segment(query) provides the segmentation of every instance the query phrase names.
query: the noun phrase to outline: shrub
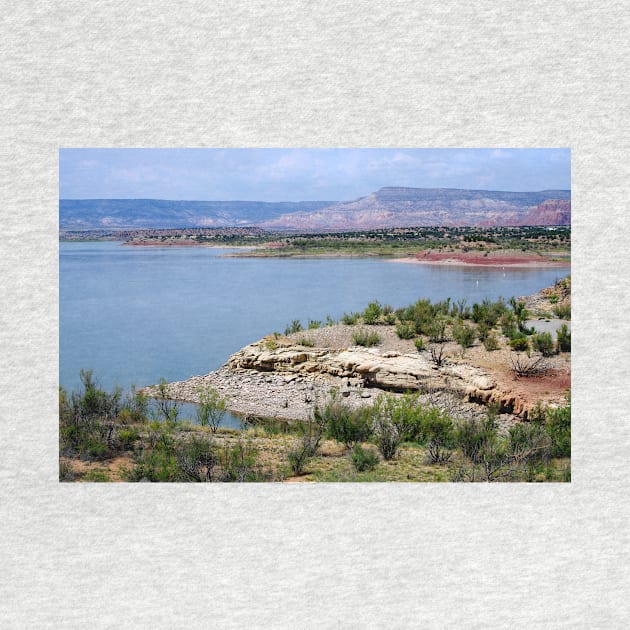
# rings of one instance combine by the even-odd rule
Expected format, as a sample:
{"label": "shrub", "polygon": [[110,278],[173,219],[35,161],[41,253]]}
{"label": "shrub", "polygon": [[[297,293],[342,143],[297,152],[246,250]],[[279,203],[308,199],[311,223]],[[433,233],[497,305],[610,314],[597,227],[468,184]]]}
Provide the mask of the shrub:
{"label": "shrub", "polygon": [[291,322],[285,329],[285,335],[293,334],[294,333],[301,332],[303,329],[302,325],[300,321],[296,319]]}
{"label": "shrub", "polygon": [[452,333],[454,338],[460,345],[464,349],[472,346],[476,336],[475,331],[472,327],[467,325],[462,322],[458,322],[452,326]]}
{"label": "shrub", "polygon": [[308,323],[308,329],[317,329],[321,327],[322,323],[321,321],[317,320],[310,320],[309,318]]}
{"label": "shrub", "polygon": [[362,316],[365,324],[371,325],[376,324],[382,313],[382,307],[378,301],[373,301],[375,302],[370,302],[363,312]]}
{"label": "shrub", "polygon": [[512,369],[517,377],[531,377],[545,375],[549,370],[549,366],[542,356],[538,356],[530,357],[526,355],[520,354],[514,358],[510,358]]}
{"label": "shrub", "polygon": [[109,471],[104,468],[94,468],[87,472],[82,478],[83,481],[90,482],[109,482],[110,478]]}
{"label": "shrub", "polygon": [[510,347],[515,351],[529,351],[529,340],[524,336],[517,336],[510,341]]}
{"label": "shrub", "polygon": [[414,338],[415,334],[415,329],[414,325],[410,322],[402,322],[397,325],[395,329],[397,336],[401,339],[410,339]]}
{"label": "shrub", "polygon": [[197,389],[199,401],[196,411],[197,419],[201,426],[209,426],[215,434],[225,415],[227,408],[227,401],[219,395],[217,391],[210,387],[201,387]]}
{"label": "shrub", "polygon": [[220,471],[217,479],[224,482],[234,482],[259,481],[265,478],[257,466],[256,450],[240,439],[238,443],[232,446],[227,445],[219,450],[218,456]]}
{"label": "shrub", "polygon": [[547,332],[543,332],[534,335],[532,340],[535,349],[540,352],[543,356],[548,357],[553,355],[555,350],[554,343],[551,334]]}
{"label": "shrub", "polygon": [[571,304],[567,304],[563,305],[557,304],[553,307],[554,314],[560,319],[571,320]]}
{"label": "shrub", "polygon": [[190,440],[184,440],[178,445],[176,459],[178,467],[186,481],[212,481],[212,475],[217,462],[217,456],[215,450],[214,444],[205,439],[193,435]]}
{"label": "shrub", "polygon": [[360,444],[356,444],[352,451],[351,457],[353,465],[358,472],[361,472],[374,469],[379,462],[378,455],[369,449],[364,449]]}
{"label": "shrub", "polygon": [[346,325],[352,325],[356,324],[360,316],[360,314],[356,312],[353,312],[349,313],[344,313],[341,319],[341,322]]}
{"label": "shrub", "polygon": [[154,400],[154,402],[158,417],[167,422],[177,422],[181,404],[177,401],[173,400],[169,398],[169,393],[168,382],[163,378],[161,378],[157,387],[157,394]]}
{"label": "shrub", "polygon": [[484,339],[483,344],[485,349],[489,352],[493,351],[498,350],[499,346],[499,342],[494,334],[490,334]]}
{"label": "shrub", "polygon": [[422,352],[426,349],[425,346],[423,337],[419,337],[414,340],[414,344],[418,352]]}
{"label": "shrub", "polygon": [[298,339],[297,338],[296,342],[299,346],[300,345],[307,347],[312,347],[314,346],[314,342],[310,339],[306,337],[302,337]]}
{"label": "shrub", "polygon": [[441,343],[447,340],[446,334],[446,330],[447,322],[445,318],[439,317],[432,321],[432,323],[428,327],[427,333],[431,342]]}
{"label": "shrub", "polygon": [[446,362],[445,348],[444,344],[432,344],[429,348],[431,358],[435,366],[439,368]]}
{"label": "shrub", "polygon": [[559,352],[571,352],[571,333],[568,328],[566,324],[562,324],[556,333],[557,335],[557,348]]}
{"label": "shrub", "polygon": [[571,457],[571,406],[569,401],[565,406],[547,409],[545,428],[552,442],[551,449],[551,455],[554,457]]}
{"label": "shrub", "polygon": [[344,444],[349,448],[358,443],[366,441],[372,435],[372,425],[369,408],[352,409],[348,406],[337,400],[333,400],[326,405],[322,410],[318,409],[316,412],[324,423],[327,436]]}
{"label": "shrub", "polygon": [[122,450],[128,450],[132,448],[134,444],[139,438],[139,432],[134,428],[127,428],[123,429],[121,428],[118,432],[118,439],[119,445]]}
{"label": "shrub", "polygon": [[376,332],[372,332],[364,329],[360,329],[352,333],[352,339],[354,344],[359,346],[370,347],[376,345],[380,342],[380,337]]}
{"label": "shrub", "polygon": [[490,332],[491,328],[487,323],[483,321],[477,325],[477,335],[480,341],[484,342],[488,336]]}
{"label": "shrub", "polygon": [[374,432],[378,448],[386,461],[394,458],[401,443],[411,435],[418,420],[417,396],[409,395],[397,400],[390,396],[380,395],[372,409]]}
{"label": "shrub", "polygon": [[387,325],[394,325],[396,322],[396,316],[393,312],[389,312],[384,315],[384,320]]}

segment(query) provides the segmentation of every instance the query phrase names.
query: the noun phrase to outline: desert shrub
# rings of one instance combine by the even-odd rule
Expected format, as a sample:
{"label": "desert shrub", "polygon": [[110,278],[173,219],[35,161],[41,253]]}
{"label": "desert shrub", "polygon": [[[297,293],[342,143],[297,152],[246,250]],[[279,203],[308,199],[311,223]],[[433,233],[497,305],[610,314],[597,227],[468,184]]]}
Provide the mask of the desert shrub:
{"label": "desert shrub", "polygon": [[182,472],[178,466],[175,454],[171,449],[162,448],[144,450],[138,454],[135,459],[136,466],[125,473],[125,478],[129,481],[173,482],[182,480]]}
{"label": "desert shrub", "polygon": [[373,470],[379,462],[378,455],[371,450],[363,448],[360,444],[356,444],[352,451],[351,457],[353,465],[358,472],[362,472],[368,470]]}
{"label": "desert shrub", "polygon": [[378,334],[374,332],[364,329],[360,329],[353,332],[352,337],[353,343],[359,346],[370,347],[376,345],[380,342],[380,338]]}
{"label": "desert shrub", "polygon": [[553,294],[549,296],[549,301],[551,304],[555,304],[558,303],[559,299],[559,296],[554,294]]}
{"label": "desert shrub", "polygon": [[537,423],[519,423],[510,428],[508,432],[508,447],[507,452],[513,457],[515,464],[519,463],[528,465],[534,462],[546,461],[549,458],[551,449],[551,441],[549,436],[544,427]]}
{"label": "desert shrub", "polygon": [[349,313],[345,313],[342,315],[341,322],[346,325],[352,325],[356,324],[360,316],[360,314],[356,312],[353,312]]}
{"label": "desert shrub", "polygon": [[352,409],[347,405],[338,400],[333,400],[322,408],[315,411],[323,421],[325,425],[326,434],[328,437],[344,444],[349,448],[358,443],[366,441],[372,435],[372,422],[369,408]]}
{"label": "desert shrub", "polygon": [[72,467],[70,463],[64,460],[59,459],[59,481],[69,481],[74,480],[75,475]]}
{"label": "desert shrub", "polygon": [[337,322],[329,315],[326,316],[325,326],[327,326],[327,327],[335,325]]}
{"label": "desert shrub", "polygon": [[481,304],[477,303],[473,304],[472,308],[471,317],[476,324],[483,324],[490,329],[494,327],[499,320],[499,318],[507,312],[507,305],[501,300],[492,302],[486,298],[482,302]]}
{"label": "desert shrub", "polygon": [[502,332],[506,337],[510,338],[514,337],[517,332],[516,318],[512,312],[507,311],[501,316],[500,323]]}
{"label": "desert shrub", "polygon": [[477,326],[477,335],[480,341],[484,342],[488,336],[491,330],[491,328],[487,323],[482,321]]}
{"label": "desert shrub", "polygon": [[385,316],[392,314],[393,314],[393,307],[388,304],[384,304],[386,305],[382,305],[382,315]]}
{"label": "desert shrub", "polygon": [[88,482],[110,482],[110,475],[108,470],[103,468],[93,468],[84,475],[83,474],[82,480]]}
{"label": "desert shrub", "polygon": [[258,467],[257,462],[257,452],[252,446],[243,440],[239,440],[239,442],[231,446],[227,445],[218,451],[219,468],[218,480],[225,482],[235,482],[260,481],[267,478]]}
{"label": "desert shrub", "polygon": [[525,351],[529,350],[529,342],[528,338],[523,335],[521,336],[517,336],[510,340],[509,344],[513,351]]}
{"label": "desert shrub", "polygon": [[382,307],[378,301],[374,301],[369,303],[362,313],[363,320],[365,324],[372,325],[377,323],[379,319],[382,314]]}
{"label": "desert shrub", "polygon": [[384,314],[384,320],[385,324],[390,325],[394,325],[396,322],[396,316],[393,312],[389,312],[389,313]]}
{"label": "desert shrub", "polygon": [[447,320],[442,317],[438,317],[431,322],[426,331],[428,335],[431,342],[440,343],[444,343],[447,339],[446,332]]}
{"label": "desert shrub", "polygon": [[551,455],[554,457],[571,457],[571,406],[569,401],[566,405],[560,407],[547,409],[545,427],[548,434],[551,439]]}
{"label": "desert shrub", "polygon": [[371,410],[373,421],[374,434],[377,446],[386,461],[394,458],[401,443],[406,440],[412,438],[419,420],[420,409],[417,403],[417,395],[408,395],[397,399],[391,396],[380,395]]}
{"label": "desert shrub", "polygon": [[300,320],[294,319],[285,329],[285,333],[283,334],[287,335],[303,331],[303,328],[301,323]]}
{"label": "desert shrub", "polygon": [[157,386],[157,393],[153,400],[157,417],[167,422],[173,423],[177,422],[181,405],[178,401],[173,400],[169,398],[168,382],[163,378],[161,378]]}
{"label": "desert shrub", "polygon": [[278,347],[278,342],[274,339],[266,339],[264,342],[264,348],[269,351],[273,351],[277,349]]}
{"label": "desert shrub", "polygon": [[314,346],[314,342],[310,339],[306,337],[302,337],[298,339],[297,338],[296,342],[299,346],[300,345],[307,347],[312,347]]}
{"label": "desert shrub", "polygon": [[[463,454],[465,456],[475,463],[480,462],[480,454],[485,442],[488,438],[488,428],[481,422],[473,418],[473,419],[461,422],[455,429],[455,439]],[[494,429],[490,427],[491,432]]]}
{"label": "desert shrub", "polygon": [[561,304],[556,304],[553,308],[554,314],[560,319],[571,320],[571,305],[569,304],[559,305]]}
{"label": "desert shrub", "polygon": [[308,329],[317,329],[321,327],[322,323],[320,320],[313,320],[309,319],[308,322]]}
{"label": "desert shrub", "polygon": [[571,333],[568,328],[567,324],[562,324],[556,332],[557,338],[557,348],[559,352],[571,352]]}
{"label": "desert shrub", "polygon": [[549,365],[542,356],[530,356],[523,354],[519,354],[514,357],[510,357],[511,368],[517,377],[532,377],[544,375],[549,371]]}
{"label": "desert shrub", "polygon": [[210,387],[200,387],[198,391],[199,402],[196,409],[197,420],[201,426],[209,426],[215,434],[225,415],[227,408],[227,401],[219,395],[217,391]]}
{"label": "desert shrub", "polygon": [[483,344],[485,349],[489,352],[494,351],[499,349],[499,342],[494,334],[490,334],[484,339]]}
{"label": "desert shrub", "polygon": [[426,349],[425,346],[423,337],[419,337],[414,340],[414,344],[418,352],[422,352]]}
{"label": "desert shrub", "polygon": [[440,367],[446,362],[446,358],[445,348],[444,344],[430,344],[429,349],[431,359],[436,367]]}
{"label": "desert shrub", "polygon": [[139,438],[139,434],[138,430],[132,427],[126,428],[119,428],[117,435],[119,446],[122,450],[130,450]]}
{"label": "desert shrub", "polygon": [[551,334],[547,332],[543,332],[534,335],[532,339],[534,348],[535,349],[540,352],[543,356],[548,357],[553,355],[555,350],[555,346]]}
{"label": "desert shrub", "polygon": [[414,338],[415,334],[415,329],[414,325],[410,322],[401,322],[396,326],[395,331],[397,335],[400,339],[410,339]]}
{"label": "desert shrub", "polygon": [[453,337],[460,345],[464,349],[472,346],[476,336],[474,328],[460,321],[455,323],[452,328],[452,333]]}
{"label": "desert shrub", "polygon": [[133,423],[139,423],[147,421],[149,410],[149,401],[146,395],[135,390],[135,387],[132,386],[131,390],[126,396],[119,416],[125,412],[125,416]]}

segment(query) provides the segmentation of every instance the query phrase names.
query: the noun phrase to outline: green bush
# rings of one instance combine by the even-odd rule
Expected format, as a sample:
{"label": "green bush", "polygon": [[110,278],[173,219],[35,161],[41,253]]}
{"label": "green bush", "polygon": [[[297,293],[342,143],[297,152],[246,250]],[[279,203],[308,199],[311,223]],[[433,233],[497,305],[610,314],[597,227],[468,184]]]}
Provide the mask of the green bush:
{"label": "green bush", "polygon": [[571,352],[571,333],[568,328],[567,324],[562,324],[556,333],[557,335],[557,348],[559,352]]}
{"label": "green bush", "polygon": [[349,313],[344,313],[341,319],[341,322],[346,325],[352,325],[356,324],[360,316],[360,314],[356,312],[353,312]]}
{"label": "green bush", "polygon": [[360,444],[356,444],[352,451],[351,457],[353,465],[358,472],[361,472],[374,469],[379,462],[378,455],[369,449],[364,449]]}
{"label": "green bush", "polygon": [[110,478],[109,471],[103,468],[94,468],[86,473],[82,478],[83,481],[90,482],[109,482]]}
{"label": "green bush", "polygon": [[301,332],[303,329],[302,325],[300,321],[296,319],[291,322],[285,329],[285,335],[293,334],[294,333]]}
{"label": "green bush", "polygon": [[414,344],[418,352],[423,352],[426,348],[424,343],[424,339],[421,337],[419,337],[414,340]]}
{"label": "green bush", "polygon": [[325,426],[326,436],[344,444],[349,448],[358,443],[366,441],[372,434],[372,422],[369,408],[352,409],[347,405],[338,400],[333,400],[317,411]]}
{"label": "green bush", "polygon": [[308,323],[308,329],[317,329],[321,327],[323,323],[319,320],[310,320],[309,318]]}
{"label": "green bush", "polygon": [[494,334],[490,334],[484,339],[483,344],[485,349],[489,352],[494,351],[499,349],[499,342]]}
{"label": "green bush", "polygon": [[532,339],[533,345],[536,350],[540,352],[543,356],[547,357],[552,356],[555,352],[555,346],[551,334],[547,332],[543,332],[534,335]]}
{"label": "green bush", "polygon": [[196,410],[197,420],[201,426],[209,426],[214,434],[216,433],[226,413],[227,407],[227,401],[219,395],[217,391],[209,387],[201,387],[197,389],[199,400]]}
{"label": "green bush", "polygon": [[[446,333],[447,321],[444,317],[436,317],[426,328],[426,332],[429,337],[429,341],[437,343],[441,343],[446,341],[447,339]],[[422,331],[418,331],[419,333]]]}
{"label": "green bush", "polygon": [[300,345],[307,347],[312,347],[314,346],[314,342],[310,339],[306,337],[302,337],[298,339],[297,338],[296,342],[299,346]]}
{"label": "green bush", "polygon": [[359,346],[370,347],[376,345],[380,342],[380,337],[376,332],[372,332],[364,329],[360,329],[352,333],[352,339],[354,344]]}
{"label": "green bush", "polygon": [[410,322],[401,322],[396,326],[395,331],[397,335],[400,339],[410,339],[414,338],[415,334],[415,329],[414,325]]}
{"label": "green bush", "polygon": [[467,325],[460,321],[454,324],[452,328],[452,333],[453,337],[460,345],[464,349],[472,346],[476,336],[475,331],[472,327]]}
{"label": "green bush", "polygon": [[564,406],[547,410],[545,428],[551,439],[552,444],[551,449],[551,453],[553,457],[571,457],[571,407],[570,402]]}
{"label": "green bush", "polygon": [[571,305],[569,304],[564,305],[556,304],[553,308],[554,314],[560,319],[571,320]]}
{"label": "green bush", "polygon": [[177,445],[176,454],[176,460],[177,466],[182,476],[186,481],[201,482],[208,482],[212,481],[215,468],[218,462],[217,450],[213,443],[201,437],[198,437],[193,435],[190,440],[183,440]]}
{"label": "green bush", "polygon": [[512,339],[509,343],[512,350],[517,351],[525,351],[529,350],[529,342],[528,338],[524,336],[518,336]]}
{"label": "green bush", "polygon": [[378,320],[382,314],[382,307],[378,301],[373,301],[375,302],[370,302],[363,312],[362,316],[365,324],[371,325],[376,324]]}

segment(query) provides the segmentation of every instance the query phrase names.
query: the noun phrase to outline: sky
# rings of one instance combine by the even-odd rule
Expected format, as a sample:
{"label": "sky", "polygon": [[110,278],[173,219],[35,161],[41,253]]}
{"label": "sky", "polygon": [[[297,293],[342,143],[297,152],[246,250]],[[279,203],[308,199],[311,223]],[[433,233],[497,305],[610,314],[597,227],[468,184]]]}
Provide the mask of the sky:
{"label": "sky", "polygon": [[145,198],[179,200],[310,201],[339,201],[356,199],[386,186],[429,188],[455,188],[518,191],[536,191],[548,189],[570,189],[570,150],[565,148],[551,149],[407,149],[312,149],[302,148],[280,149],[128,149],[64,148],[59,151],[60,199]]}

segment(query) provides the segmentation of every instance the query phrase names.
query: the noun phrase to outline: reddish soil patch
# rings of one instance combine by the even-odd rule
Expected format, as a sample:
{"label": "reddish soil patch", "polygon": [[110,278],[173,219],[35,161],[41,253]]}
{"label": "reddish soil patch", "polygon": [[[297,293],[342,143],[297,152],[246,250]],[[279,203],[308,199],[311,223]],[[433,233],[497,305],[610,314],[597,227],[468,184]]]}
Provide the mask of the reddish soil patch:
{"label": "reddish soil patch", "polygon": [[425,252],[416,254],[416,261],[424,263],[477,265],[484,266],[565,266],[569,264],[568,262],[552,261],[544,257],[532,255],[513,256],[503,255],[491,255],[486,256],[472,253],[458,252],[444,253]]}

